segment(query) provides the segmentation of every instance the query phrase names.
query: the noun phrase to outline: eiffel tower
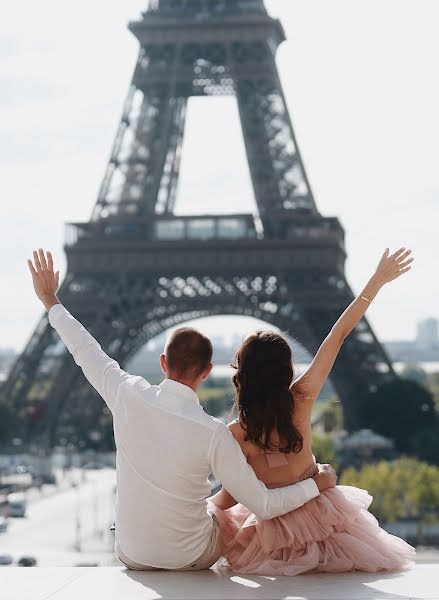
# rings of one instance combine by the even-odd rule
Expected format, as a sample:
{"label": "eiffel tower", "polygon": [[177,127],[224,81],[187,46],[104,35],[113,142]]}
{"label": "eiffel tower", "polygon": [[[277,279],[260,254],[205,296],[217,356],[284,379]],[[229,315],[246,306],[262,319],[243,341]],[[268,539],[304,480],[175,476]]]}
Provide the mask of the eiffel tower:
{"label": "eiffel tower", "polygon": [[[59,292],[60,301],[93,333],[107,352],[123,365],[152,337],[187,320],[215,315],[242,315],[256,317],[287,331],[311,353],[315,353],[331,326],[354,297],[344,275],[345,258],[344,231],[337,218],[325,218],[318,212],[297,144],[275,62],[276,49],[286,39],[280,22],[269,16],[262,0],[152,0],[140,19],[128,25],[140,43],[140,51],[103,182],[89,222],[68,224],[66,234],[67,274]],[[188,97],[228,95],[236,96],[258,214],[176,216],[174,211]],[[5,395],[20,414],[16,433],[47,446],[81,440],[108,418],[102,403],[43,316],[5,384]],[[344,343],[330,378],[342,402],[345,427],[351,432],[359,427],[359,407],[380,383],[395,376],[390,361],[365,318]]]}

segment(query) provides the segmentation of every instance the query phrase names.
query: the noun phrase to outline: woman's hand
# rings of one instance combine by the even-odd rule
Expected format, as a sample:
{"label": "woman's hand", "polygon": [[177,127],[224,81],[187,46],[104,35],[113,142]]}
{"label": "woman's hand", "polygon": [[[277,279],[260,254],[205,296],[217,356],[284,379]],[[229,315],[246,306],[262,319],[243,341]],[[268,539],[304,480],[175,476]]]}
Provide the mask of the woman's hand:
{"label": "woman's hand", "polygon": [[405,248],[401,248],[392,255],[389,252],[389,248],[386,249],[377,267],[376,272],[374,277],[383,285],[399,277],[411,269],[410,262],[411,264],[415,258],[408,258],[411,253],[411,250],[406,250]]}
{"label": "woman's hand", "polygon": [[33,255],[35,265],[29,258],[28,264],[32,277],[35,293],[48,310],[55,304],[59,302],[56,295],[59,285],[59,270],[54,274],[52,254],[48,251],[47,254],[47,259],[41,247],[38,252],[34,250]]}

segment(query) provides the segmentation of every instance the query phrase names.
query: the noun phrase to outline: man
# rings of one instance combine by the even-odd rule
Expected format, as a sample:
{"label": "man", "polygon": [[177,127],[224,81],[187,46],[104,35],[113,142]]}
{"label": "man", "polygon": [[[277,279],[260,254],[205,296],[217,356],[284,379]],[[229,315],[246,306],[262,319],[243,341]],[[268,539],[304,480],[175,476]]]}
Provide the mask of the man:
{"label": "man", "polygon": [[141,377],[131,376],[120,368],[118,364],[104,353],[98,343],[60,303],[56,296],[59,283],[59,270],[54,274],[52,254],[41,249],[33,252],[34,262],[28,261],[36,294],[47,310],[50,323],[56,330],[88,380],[104,399],[112,413],[117,454],[116,555],[129,568],[146,570],[155,568],[188,570],[210,568],[220,557],[218,524],[208,511],[206,497],[211,493],[208,477],[211,471],[237,501],[245,505],[260,518],[268,519],[294,510],[336,483],[335,473],[329,465],[324,465],[315,477],[291,486],[270,490],[257,479],[227,427],[220,421],[206,414],[200,406],[196,391],[211,371],[212,348],[210,340],[195,330],[186,328],[174,333],[159,360],[166,379],[158,386],[153,386]]}

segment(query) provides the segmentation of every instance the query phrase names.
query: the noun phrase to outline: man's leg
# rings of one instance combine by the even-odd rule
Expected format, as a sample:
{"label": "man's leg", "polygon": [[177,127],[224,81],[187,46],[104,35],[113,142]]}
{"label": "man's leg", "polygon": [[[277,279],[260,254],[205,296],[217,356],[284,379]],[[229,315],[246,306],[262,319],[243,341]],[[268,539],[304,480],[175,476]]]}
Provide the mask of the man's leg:
{"label": "man's leg", "polygon": [[175,570],[178,571],[192,571],[209,569],[212,566],[221,558],[220,537],[220,529],[216,517],[212,513],[213,525],[211,537],[208,545],[201,556],[195,561],[189,565]]}
{"label": "man's leg", "polygon": [[209,569],[212,566],[218,561],[221,556],[220,541],[220,531],[218,522],[214,514],[212,514],[213,526],[211,536],[208,544],[202,555],[192,563],[184,567],[173,569],[162,569],[141,564],[134,561],[125,555],[120,546],[117,539],[117,535],[115,538],[115,554],[119,561],[126,567],[133,570],[154,571],[168,570],[183,571],[192,571]]}
{"label": "man's leg", "polygon": [[123,565],[129,569],[143,571],[156,571],[162,570],[155,567],[152,567],[138,563],[126,556],[120,547],[116,535],[115,542],[115,554],[118,559]]}

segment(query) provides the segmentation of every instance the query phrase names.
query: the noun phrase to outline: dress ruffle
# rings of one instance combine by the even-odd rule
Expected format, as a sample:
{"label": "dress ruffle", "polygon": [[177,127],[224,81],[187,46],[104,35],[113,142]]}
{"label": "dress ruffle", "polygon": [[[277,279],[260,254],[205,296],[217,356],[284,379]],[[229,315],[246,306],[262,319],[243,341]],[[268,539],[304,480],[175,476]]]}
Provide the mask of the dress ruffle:
{"label": "dress ruffle", "polygon": [[363,571],[369,572],[402,570],[410,566],[415,556],[415,549],[404,541],[380,528],[374,516],[367,510],[373,500],[367,491],[353,487],[340,485],[326,491],[296,510],[270,520],[260,520],[244,506],[239,504],[225,511],[210,505],[220,524],[222,553],[226,559],[224,563],[237,572],[265,575],[287,575],[291,576],[310,571],[332,572]]}

